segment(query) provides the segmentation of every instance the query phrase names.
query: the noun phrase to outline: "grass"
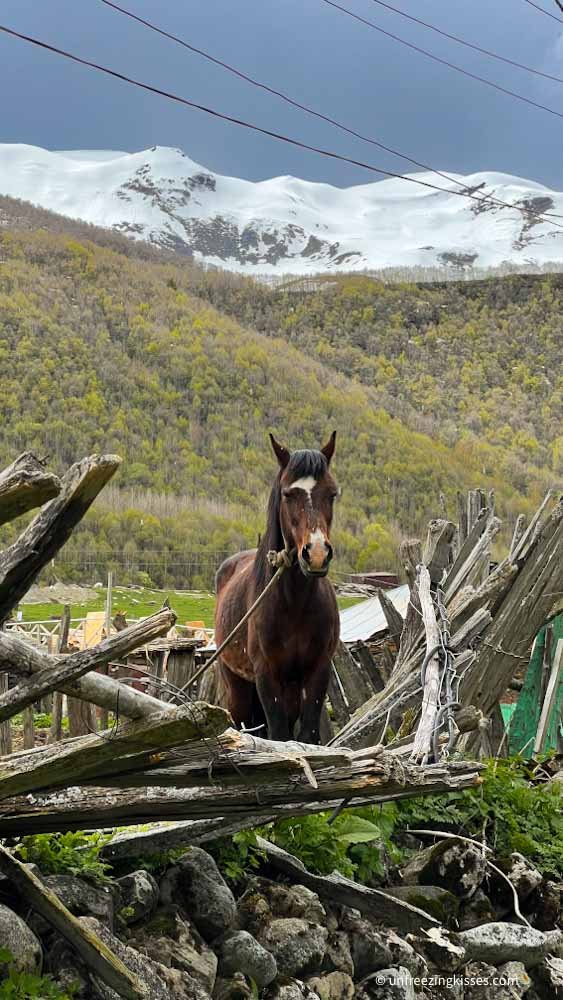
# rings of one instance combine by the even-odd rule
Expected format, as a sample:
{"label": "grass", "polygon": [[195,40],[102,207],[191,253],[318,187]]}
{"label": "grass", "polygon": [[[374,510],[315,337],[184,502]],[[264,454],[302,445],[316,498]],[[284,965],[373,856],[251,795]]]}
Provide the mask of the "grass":
{"label": "grass", "polygon": [[[215,606],[215,595],[204,592],[188,592],[114,587],[112,598],[113,613],[123,611],[127,619],[136,619],[152,614],[160,608],[167,597],[178,618],[178,624],[184,624],[189,621],[203,621],[208,629],[213,627]],[[61,616],[64,606],[59,602],[21,604],[24,621],[39,621]],[[100,588],[97,596],[91,600],[71,605],[71,617],[76,618],[84,618],[88,612],[105,610],[106,588]],[[339,607],[343,609],[357,603],[358,599],[353,597],[339,598]]]}

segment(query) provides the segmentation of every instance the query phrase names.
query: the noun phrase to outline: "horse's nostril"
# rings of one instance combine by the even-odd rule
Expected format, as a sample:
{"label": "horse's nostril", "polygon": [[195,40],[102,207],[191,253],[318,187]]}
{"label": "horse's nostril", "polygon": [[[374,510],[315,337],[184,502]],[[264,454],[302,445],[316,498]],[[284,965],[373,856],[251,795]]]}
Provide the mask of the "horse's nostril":
{"label": "horse's nostril", "polygon": [[311,548],[311,544],[309,543],[305,545],[304,544],[302,551],[302,556],[305,561],[309,563],[311,558],[310,554]]}
{"label": "horse's nostril", "polygon": [[331,561],[333,557],[333,549],[331,545],[327,541],[326,546],[327,552],[326,557],[326,561],[327,563]]}

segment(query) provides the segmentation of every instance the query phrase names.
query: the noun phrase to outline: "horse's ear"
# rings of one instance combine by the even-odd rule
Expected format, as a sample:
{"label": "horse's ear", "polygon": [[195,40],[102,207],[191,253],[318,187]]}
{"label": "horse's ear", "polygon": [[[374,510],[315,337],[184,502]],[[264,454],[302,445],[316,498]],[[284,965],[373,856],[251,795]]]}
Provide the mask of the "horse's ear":
{"label": "horse's ear", "polygon": [[279,443],[274,437],[272,433],[269,434],[271,443],[281,469],[285,469],[290,459],[290,454],[289,450]]}
{"label": "horse's ear", "polygon": [[327,461],[327,465],[329,465],[334,453],[336,436],[336,431],[333,432],[329,440],[325,446],[321,448],[321,452],[325,457]]}

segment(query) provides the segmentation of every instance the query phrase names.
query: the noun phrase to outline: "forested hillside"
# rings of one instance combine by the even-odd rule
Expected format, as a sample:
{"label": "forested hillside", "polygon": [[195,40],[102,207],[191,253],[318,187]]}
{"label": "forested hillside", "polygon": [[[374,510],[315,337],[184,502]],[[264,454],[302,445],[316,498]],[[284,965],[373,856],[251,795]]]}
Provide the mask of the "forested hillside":
{"label": "forested hillside", "polygon": [[362,278],[345,279],[310,296],[269,291],[248,281],[200,271],[196,266],[135,247],[88,228],[58,221],[43,212],[40,230],[28,224],[34,213],[4,201],[0,243],[0,355],[2,367],[0,458],[4,464],[25,448],[49,456],[60,469],[89,451],[117,451],[125,459],[114,489],[89,514],[54,571],[66,576],[99,575],[112,561],[123,583],[147,570],[155,584],[208,585],[218,556],[255,542],[275,466],[266,437],[270,428],[293,447],[318,445],[334,427],[339,433],[335,471],[344,491],[337,513],[337,569],[393,567],[400,535],[419,530],[443,493],[453,513],[456,489],[478,485],[496,490],[498,504],[510,521],[520,509],[530,510],[561,464],[560,414],[563,391],[557,347],[561,326],[558,279],[544,279],[532,286],[522,279],[451,288],[384,287]]}

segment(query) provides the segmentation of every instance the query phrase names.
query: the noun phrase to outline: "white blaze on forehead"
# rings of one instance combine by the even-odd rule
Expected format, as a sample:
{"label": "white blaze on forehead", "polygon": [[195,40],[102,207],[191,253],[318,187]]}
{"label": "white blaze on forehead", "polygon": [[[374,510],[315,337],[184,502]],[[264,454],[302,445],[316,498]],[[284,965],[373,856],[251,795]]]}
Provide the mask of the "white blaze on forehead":
{"label": "white blaze on forehead", "polygon": [[321,529],[318,528],[310,534],[309,539],[309,543],[313,545],[318,543],[324,545],[326,540],[325,541],[325,536]]}
{"label": "white blaze on forehead", "polygon": [[294,481],[289,487],[290,490],[297,489],[305,490],[310,499],[313,488],[317,484],[317,480],[312,476],[306,476]]}

